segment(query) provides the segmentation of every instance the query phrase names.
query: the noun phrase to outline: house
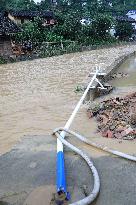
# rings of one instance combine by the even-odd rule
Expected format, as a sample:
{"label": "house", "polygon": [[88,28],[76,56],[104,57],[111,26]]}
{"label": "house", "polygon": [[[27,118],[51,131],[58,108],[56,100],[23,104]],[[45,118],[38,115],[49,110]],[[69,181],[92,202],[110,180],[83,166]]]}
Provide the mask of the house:
{"label": "house", "polygon": [[8,18],[8,13],[6,12],[2,12],[4,13],[0,13],[0,56],[7,57],[8,57],[13,54],[12,49],[12,37],[13,37],[15,33],[20,32],[21,32],[21,29],[12,21]]}
{"label": "house", "polygon": [[128,11],[126,15],[129,17],[130,17],[136,20],[136,10],[131,10],[129,11]]}
{"label": "house", "polygon": [[136,20],[128,16],[116,16],[116,20],[119,21],[123,22],[136,23]]}
{"label": "house", "polygon": [[52,11],[32,11],[23,10],[19,11],[10,11],[8,15],[9,18],[17,24],[21,24],[29,21],[34,21],[35,16],[36,17],[39,17],[43,19],[43,26],[54,25],[55,23],[54,16]]}
{"label": "house", "polygon": [[131,10],[127,12],[129,13],[125,14],[130,18],[134,19],[135,21],[132,25],[134,26],[135,30],[136,30],[136,10]]}

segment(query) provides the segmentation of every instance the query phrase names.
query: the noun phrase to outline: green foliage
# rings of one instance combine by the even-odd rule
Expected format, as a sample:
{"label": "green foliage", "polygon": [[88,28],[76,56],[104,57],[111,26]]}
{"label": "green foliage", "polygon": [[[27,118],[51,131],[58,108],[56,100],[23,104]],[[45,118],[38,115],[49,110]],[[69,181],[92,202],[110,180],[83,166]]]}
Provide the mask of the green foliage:
{"label": "green foliage", "polygon": [[0,64],[2,64],[6,63],[6,62],[0,55]]}
{"label": "green foliage", "polygon": [[113,9],[112,7],[112,9],[116,11],[119,11],[120,14],[127,14],[125,13],[129,10],[135,10],[136,8],[136,1],[134,0],[112,0]]}
{"label": "green foliage", "polygon": [[49,42],[59,42],[63,40],[63,36],[60,36],[51,31],[50,32],[46,32],[44,33],[46,41]]}
{"label": "green foliage", "polygon": [[82,86],[78,85],[77,85],[75,89],[76,94],[77,93],[85,91],[84,90],[84,88]]}
{"label": "green foliage", "polygon": [[[82,46],[89,46],[95,47],[103,45],[111,45],[117,41],[115,38],[111,37],[109,31],[113,24],[115,25],[111,14],[116,11],[120,11],[122,13],[126,13],[126,9],[132,7],[132,1],[135,6],[134,0],[124,0],[126,1],[118,0],[112,0],[112,7],[109,3],[109,0],[100,0],[102,1],[94,0],[86,0],[86,3],[79,0],[57,0],[58,4],[56,8],[53,8],[50,0],[42,0],[38,5],[32,0],[2,0],[2,7],[12,8],[20,10],[41,10],[54,9],[55,17],[58,23],[52,27],[44,27],[43,24],[44,19],[36,18],[32,21],[26,23],[22,25],[22,33],[16,34],[16,41],[22,44],[29,41],[32,42],[34,48],[37,49],[39,46],[41,56],[49,56],[61,54],[65,53],[70,52],[80,51]],[[116,27],[118,36],[120,40],[125,40],[129,38],[132,34],[132,27],[125,23],[117,23]],[[80,20],[83,18],[90,18],[93,22],[89,25],[81,26]],[[60,42],[63,41],[73,41],[77,43],[68,43],[62,48],[59,43],[59,48],[56,43]],[[43,44],[44,42],[54,42],[54,45],[51,43],[48,46]]]}
{"label": "green foliage", "polygon": [[71,53],[79,51],[81,51],[81,46],[76,43],[77,42],[73,42],[65,41],[67,42],[63,43],[63,47],[64,46],[62,50],[62,48],[60,44],[61,43],[53,44],[55,45],[50,44],[48,45],[45,43],[44,42],[40,48],[39,55],[41,57],[48,57],[56,55],[61,55],[67,53]]}
{"label": "green foliage", "polygon": [[54,32],[58,35],[63,36],[64,39],[76,40],[76,39],[81,28],[80,19],[80,18],[77,13],[78,12],[71,11],[68,13],[64,13],[62,14],[61,12],[57,12],[56,14],[57,22],[58,22],[56,26],[53,29]]}
{"label": "green foliage", "polygon": [[134,31],[133,32],[133,28],[132,24],[131,24],[128,22],[118,22],[115,29],[116,29],[116,36],[120,37],[119,38],[119,40],[128,40],[132,35]]}
{"label": "green foliage", "polygon": [[[62,11],[69,12],[70,10],[77,11],[81,14],[79,15],[85,16],[85,13],[88,13],[92,15],[92,16],[96,15],[100,13],[105,13],[110,14],[114,11],[115,14],[117,12],[115,11],[122,13],[122,14],[129,10],[136,9],[136,1],[134,0],[88,0],[84,1],[78,0],[57,0],[58,3],[57,8],[57,9]],[[43,0],[38,4],[35,3],[34,0],[0,0],[0,11],[5,9],[20,10],[48,10],[53,8],[52,1],[50,0]],[[82,4],[83,3],[87,2],[84,5],[83,7]],[[112,7],[111,4],[108,3],[112,3]]]}
{"label": "green foliage", "polygon": [[1,11],[5,10],[7,2],[7,0],[1,0],[0,5],[0,11]]}
{"label": "green foliage", "polygon": [[0,11],[3,10],[37,10],[38,8],[35,2],[33,1],[35,0],[1,0],[2,2],[0,4]]}
{"label": "green foliage", "polygon": [[112,25],[113,21],[113,20],[110,16],[104,15],[99,14],[99,15],[95,17],[90,25],[86,26],[82,26],[81,30],[80,31],[80,35],[78,37],[78,41],[84,45],[92,45],[104,43],[106,40],[106,42],[111,39],[111,37],[109,33],[109,31]]}
{"label": "green foliage", "polygon": [[106,39],[107,37],[108,35],[109,37],[109,31],[112,26],[112,22],[113,22],[111,17],[103,14],[100,14],[97,16],[96,17],[92,23],[92,29],[94,33],[95,38],[102,39]]}
{"label": "green foliage", "polygon": [[39,10],[50,10],[52,8],[52,4],[50,3],[53,1],[49,0],[42,0],[38,7]]}
{"label": "green foliage", "polygon": [[36,22],[32,23],[34,22],[26,22],[28,23],[24,23],[22,27],[22,31],[23,32],[16,34],[16,41],[20,42],[20,43],[31,40],[34,44],[35,41],[35,43],[39,43],[40,39],[42,40],[41,34],[40,32],[40,28],[38,27],[38,23]]}
{"label": "green foliage", "polygon": [[35,2],[32,0],[33,1],[29,0],[16,0],[16,9],[19,10],[34,10],[32,11],[37,10]]}

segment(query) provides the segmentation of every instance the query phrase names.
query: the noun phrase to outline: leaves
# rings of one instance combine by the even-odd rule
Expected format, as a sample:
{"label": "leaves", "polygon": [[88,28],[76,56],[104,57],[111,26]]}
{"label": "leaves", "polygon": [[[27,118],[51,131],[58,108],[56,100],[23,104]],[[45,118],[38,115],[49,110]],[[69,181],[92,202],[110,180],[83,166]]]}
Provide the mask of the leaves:
{"label": "leaves", "polygon": [[115,27],[116,31],[116,36],[120,37],[119,38],[119,40],[128,40],[132,35],[134,31],[133,32],[133,27],[131,23],[127,22],[118,22],[116,25],[116,29]]}

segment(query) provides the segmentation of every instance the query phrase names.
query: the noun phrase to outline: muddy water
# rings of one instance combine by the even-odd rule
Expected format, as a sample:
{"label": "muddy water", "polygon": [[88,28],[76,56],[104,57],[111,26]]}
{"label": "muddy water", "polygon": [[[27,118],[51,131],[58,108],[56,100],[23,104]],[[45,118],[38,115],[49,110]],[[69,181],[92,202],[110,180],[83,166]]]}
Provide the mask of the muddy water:
{"label": "muddy water", "polygon": [[[0,137],[0,154],[4,153],[11,149],[24,135],[50,135],[55,128],[66,125],[65,124],[81,95],[74,92],[76,86],[81,84],[87,80],[88,73],[90,72],[90,68],[88,61],[79,66],[80,62],[75,62],[73,65],[73,61],[76,55],[70,54],[57,58],[57,57],[39,60],[5,65],[0,66]],[[101,138],[98,134],[95,133],[96,129],[96,125],[94,121],[88,120],[84,106],[82,106],[72,126],[72,128],[89,137],[93,137],[95,141],[105,143],[116,148],[119,146],[117,141],[115,142]],[[134,56],[123,65],[122,66],[127,73],[129,68],[133,71],[128,78],[129,82],[136,79],[133,74],[135,70],[136,61]],[[123,87],[124,81],[121,79],[110,82],[116,85],[120,82]],[[120,93],[120,87],[118,87],[116,95]],[[132,87],[135,86],[135,82],[129,85]],[[124,141],[125,150],[128,144]],[[122,150],[124,148],[118,147]]]}
{"label": "muddy water", "polygon": [[130,91],[135,91],[136,89],[136,55],[134,55],[128,59],[123,63],[122,64],[119,68],[117,72],[117,73],[121,73],[126,74],[122,77],[118,76],[117,78],[109,82],[112,84],[112,85],[116,87],[115,92],[113,93],[121,95],[127,93],[132,92]]}
{"label": "muddy water", "polygon": [[[69,62],[73,60],[73,54],[66,56],[60,62],[56,62],[54,58],[47,60],[40,60],[4,65],[0,66],[0,134],[0,153],[3,153],[9,150],[19,139],[25,135],[47,135],[51,134],[54,129],[58,127],[63,126],[70,115],[76,104],[81,94],[77,94],[74,92],[75,88],[78,84],[81,84],[88,74],[89,68],[82,70],[78,69],[78,65],[68,67]],[[86,133],[86,128],[90,123],[87,118],[86,113],[83,108],[79,113],[75,122],[76,126],[74,127],[81,130]],[[82,118],[79,117],[82,115]],[[86,123],[83,122],[86,120]]]}

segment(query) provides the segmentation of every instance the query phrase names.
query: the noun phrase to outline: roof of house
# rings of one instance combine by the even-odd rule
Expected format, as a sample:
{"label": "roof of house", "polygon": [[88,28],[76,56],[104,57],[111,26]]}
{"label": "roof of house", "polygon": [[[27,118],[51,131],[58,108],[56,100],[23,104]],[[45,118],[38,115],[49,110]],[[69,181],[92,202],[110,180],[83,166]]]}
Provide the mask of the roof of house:
{"label": "roof of house", "polygon": [[120,21],[124,21],[132,23],[136,22],[136,20],[130,17],[126,16],[116,16],[116,20]]}
{"label": "roof of house", "polygon": [[135,15],[136,14],[136,10],[129,10],[127,14],[125,15]]}
{"label": "roof of house", "polygon": [[6,12],[2,13],[0,13],[0,35],[8,35],[13,34],[19,32],[21,32],[21,30],[14,22],[9,19]]}
{"label": "roof of house", "polygon": [[44,18],[52,18],[53,16],[53,12],[51,11],[32,11],[23,10],[19,11],[11,11],[10,14],[15,17],[19,17],[30,18],[37,17],[38,16]]}

